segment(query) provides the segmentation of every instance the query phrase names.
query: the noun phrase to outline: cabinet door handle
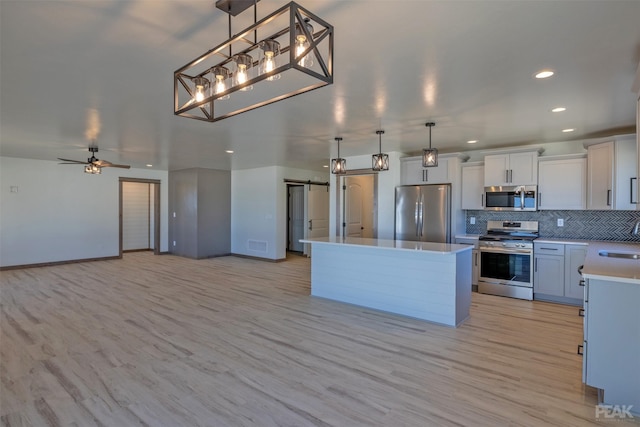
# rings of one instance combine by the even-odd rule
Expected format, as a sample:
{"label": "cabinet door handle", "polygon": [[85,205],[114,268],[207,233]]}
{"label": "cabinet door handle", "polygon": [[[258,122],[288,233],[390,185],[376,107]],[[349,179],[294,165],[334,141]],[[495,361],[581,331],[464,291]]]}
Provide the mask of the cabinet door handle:
{"label": "cabinet door handle", "polygon": [[607,206],[611,206],[611,190],[607,190]]}
{"label": "cabinet door handle", "polygon": [[541,203],[542,198],[541,197],[542,193],[539,192],[538,195],[538,207],[542,207],[542,201]]}
{"label": "cabinet door handle", "polygon": [[428,174],[428,169],[424,171],[425,173],[425,182],[428,182],[429,181]]}
{"label": "cabinet door handle", "polygon": [[580,317],[584,317],[585,316],[585,312],[583,308],[580,308],[578,312],[578,316]]}
{"label": "cabinet door handle", "polygon": [[583,345],[578,345],[577,352],[577,354],[582,356],[584,355],[583,350]]}
{"label": "cabinet door handle", "polygon": [[635,189],[634,181],[638,180],[637,179],[637,177],[634,177],[630,178],[630,203],[633,204],[638,204],[637,198],[634,202],[634,187]]}
{"label": "cabinet door handle", "polygon": [[512,183],[513,183],[513,172],[510,168],[509,173],[510,171],[509,178],[509,182]]}
{"label": "cabinet door handle", "polygon": [[557,248],[549,248],[541,247],[540,250],[547,250],[556,251],[559,249]]}
{"label": "cabinet door handle", "polygon": [[509,180],[509,170],[505,170],[505,182],[507,182],[508,184]]}
{"label": "cabinet door handle", "polygon": [[484,207],[484,194],[481,194],[481,206]]}
{"label": "cabinet door handle", "polygon": [[579,281],[579,286],[580,286],[584,287],[585,285],[585,279],[584,281],[583,279]]}
{"label": "cabinet door handle", "polygon": [[307,222],[309,223],[308,230],[312,231],[312,219]]}
{"label": "cabinet door handle", "polygon": [[478,254],[476,251],[474,259],[474,266],[476,266],[477,268],[478,264]]}

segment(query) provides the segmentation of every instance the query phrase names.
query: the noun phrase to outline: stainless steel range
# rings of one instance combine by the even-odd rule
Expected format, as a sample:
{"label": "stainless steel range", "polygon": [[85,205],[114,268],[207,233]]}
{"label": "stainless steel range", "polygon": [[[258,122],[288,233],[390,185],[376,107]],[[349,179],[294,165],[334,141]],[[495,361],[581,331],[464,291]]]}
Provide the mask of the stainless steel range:
{"label": "stainless steel range", "polygon": [[480,276],[478,280],[478,292],[483,293],[530,300],[533,300],[533,240],[538,237],[538,221],[487,221],[487,233],[479,237],[480,269]]}

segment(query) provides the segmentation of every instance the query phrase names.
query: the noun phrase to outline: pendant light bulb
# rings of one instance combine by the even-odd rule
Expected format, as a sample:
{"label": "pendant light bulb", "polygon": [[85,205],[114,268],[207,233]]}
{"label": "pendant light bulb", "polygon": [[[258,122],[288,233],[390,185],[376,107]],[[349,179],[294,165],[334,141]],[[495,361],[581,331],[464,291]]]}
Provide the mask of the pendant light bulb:
{"label": "pendant light bulb", "polygon": [[[214,92],[217,96],[227,90],[227,84],[226,82],[229,76],[229,70],[225,67],[221,66],[217,66],[212,69],[212,73],[214,76],[215,83],[214,86]],[[227,94],[218,98],[218,99],[223,100],[229,99],[230,95]]]}
{"label": "pendant light bulb", "polygon": [[[280,45],[277,41],[273,40],[265,40],[260,43],[260,46],[263,52],[262,57],[260,61],[259,70],[260,74],[269,74],[273,72],[277,67],[277,58],[280,52]],[[266,81],[272,81],[280,79],[280,74],[275,74],[267,77]]]}
{"label": "pendant light bulb", "polygon": [[208,88],[210,83],[208,79],[204,77],[197,77],[193,79],[195,86],[195,94],[194,98],[196,102],[203,101],[206,97]]}
{"label": "pendant light bulb", "polygon": [[[234,78],[235,82],[234,83],[239,86],[246,84],[246,82],[250,80],[250,70],[253,64],[253,59],[250,55],[246,54],[239,54],[234,56],[234,60],[236,63],[236,70]],[[252,90],[254,86],[246,86],[239,89],[242,91]]]}
{"label": "pendant light bulb", "polygon": [[[295,57],[300,58],[303,53],[309,48],[310,44],[306,35],[301,25],[303,25],[309,34],[313,35],[313,26],[309,22],[309,18],[305,19],[303,24],[299,24],[301,23],[296,24],[296,34]],[[303,57],[298,61],[300,65],[306,68],[311,68],[314,64],[313,57],[313,53],[309,52]]]}

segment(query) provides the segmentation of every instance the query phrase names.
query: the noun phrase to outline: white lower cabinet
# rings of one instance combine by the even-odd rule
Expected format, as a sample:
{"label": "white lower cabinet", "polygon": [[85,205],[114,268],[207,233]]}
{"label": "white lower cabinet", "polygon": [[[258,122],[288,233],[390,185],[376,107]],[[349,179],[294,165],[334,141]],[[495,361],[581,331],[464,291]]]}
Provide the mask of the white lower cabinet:
{"label": "white lower cabinet", "polygon": [[603,391],[603,404],[632,406],[631,412],[636,413],[640,410],[640,350],[640,311],[637,306],[640,299],[640,286],[636,283],[589,278],[585,281],[584,304],[585,308],[583,353],[583,382]]}
{"label": "white lower cabinet", "polygon": [[577,305],[582,305],[583,299],[583,289],[580,285],[581,276],[578,272],[578,268],[583,265],[588,245],[581,244],[547,243],[534,241],[534,299]]}

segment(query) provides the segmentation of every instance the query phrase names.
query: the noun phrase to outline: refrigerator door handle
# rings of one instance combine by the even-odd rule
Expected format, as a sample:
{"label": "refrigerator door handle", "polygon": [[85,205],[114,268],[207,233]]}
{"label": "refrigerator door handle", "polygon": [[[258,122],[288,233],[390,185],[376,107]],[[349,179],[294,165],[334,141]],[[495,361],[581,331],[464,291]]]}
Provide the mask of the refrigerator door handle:
{"label": "refrigerator door handle", "polygon": [[421,194],[420,199],[420,230],[419,237],[423,237],[424,221],[424,195]]}
{"label": "refrigerator door handle", "polygon": [[418,230],[419,222],[419,203],[420,202],[416,201],[415,206],[415,217],[414,217],[416,229],[415,230],[415,235],[418,236],[419,234]]}

